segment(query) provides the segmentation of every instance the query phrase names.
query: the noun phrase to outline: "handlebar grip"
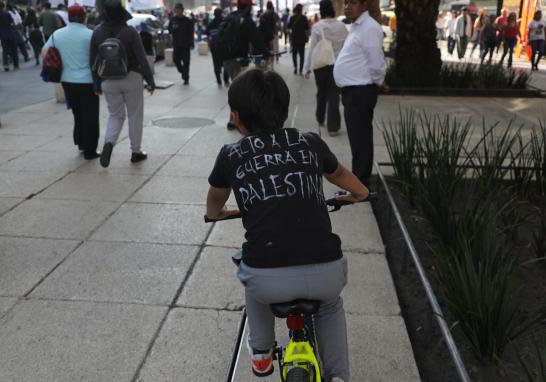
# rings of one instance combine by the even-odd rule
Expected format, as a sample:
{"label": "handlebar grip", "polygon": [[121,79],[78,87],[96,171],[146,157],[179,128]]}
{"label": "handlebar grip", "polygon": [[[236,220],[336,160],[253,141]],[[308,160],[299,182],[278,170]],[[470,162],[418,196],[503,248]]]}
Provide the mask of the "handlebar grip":
{"label": "handlebar grip", "polygon": [[210,218],[206,215],[204,215],[204,219],[205,223],[209,223],[227,220],[229,220],[241,218],[241,213],[239,213],[237,214],[231,215],[225,218],[219,219],[212,219]]}

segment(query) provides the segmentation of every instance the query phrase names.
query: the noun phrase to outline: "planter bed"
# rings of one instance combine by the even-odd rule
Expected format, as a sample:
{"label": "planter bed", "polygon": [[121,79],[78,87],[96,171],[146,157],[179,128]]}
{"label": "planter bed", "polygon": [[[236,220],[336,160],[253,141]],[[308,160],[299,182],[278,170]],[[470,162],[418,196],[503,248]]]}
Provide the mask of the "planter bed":
{"label": "planter bed", "polygon": [[450,88],[423,88],[401,87],[391,87],[389,92],[381,95],[408,95],[431,96],[469,97],[499,97],[522,98],[541,98],[545,97],[544,92],[536,88],[520,89],[472,89]]}
{"label": "planter bed", "polygon": [[[431,311],[421,282],[409,254],[405,255],[405,244],[396,222],[390,211],[387,198],[380,185],[372,184],[372,188],[380,192],[380,198],[372,204],[386,248],[386,254],[393,277],[402,311],[421,377],[423,381],[459,381],[458,376],[438,326],[431,316]],[[455,326],[451,331],[472,381],[499,382],[527,381],[524,370],[519,366],[517,354],[524,355],[536,351],[530,346],[530,338],[546,331],[545,321],[534,333],[529,332],[507,348],[500,368],[484,364],[476,359],[467,340]],[[546,291],[546,262],[524,263],[537,257],[525,244],[531,241],[532,227],[536,223],[532,220],[521,226],[517,233],[517,247],[513,255],[518,257],[518,267],[514,274],[517,286],[522,288],[521,299],[521,310],[525,315],[535,316],[546,313],[545,299]],[[416,209],[412,208],[397,188],[395,178],[387,178],[391,191],[433,288],[438,297],[439,284],[435,258],[429,246],[433,235],[431,224]],[[440,301],[444,313],[450,326],[454,326],[453,319]],[[531,206],[526,206],[529,210],[532,210]]]}

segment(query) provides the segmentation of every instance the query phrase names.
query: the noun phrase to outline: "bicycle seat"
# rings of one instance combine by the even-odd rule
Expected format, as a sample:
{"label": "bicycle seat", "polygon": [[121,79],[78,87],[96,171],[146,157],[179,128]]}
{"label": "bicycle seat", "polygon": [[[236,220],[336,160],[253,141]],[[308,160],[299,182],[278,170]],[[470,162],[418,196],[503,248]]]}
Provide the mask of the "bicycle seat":
{"label": "bicycle seat", "polygon": [[290,302],[282,303],[271,304],[270,307],[275,316],[279,318],[285,318],[292,315],[312,315],[317,313],[321,303],[317,300],[309,300],[299,299]]}

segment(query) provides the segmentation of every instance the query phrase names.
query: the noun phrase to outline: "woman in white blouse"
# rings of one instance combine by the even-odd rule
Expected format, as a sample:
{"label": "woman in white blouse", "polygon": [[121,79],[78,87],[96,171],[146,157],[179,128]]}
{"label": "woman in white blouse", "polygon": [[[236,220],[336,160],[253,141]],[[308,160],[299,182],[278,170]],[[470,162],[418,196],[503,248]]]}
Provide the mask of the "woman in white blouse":
{"label": "woman in white blouse", "polygon": [[[334,136],[339,134],[341,120],[339,108],[340,94],[340,90],[336,85],[333,75],[334,64],[317,68],[314,66],[313,70],[317,87],[317,95],[316,118],[320,127],[324,126],[326,120],[327,128],[330,136]],[[348,33],[346,25],[335,19],[335,11],[331,0],[322,0],[320,3],[320,14],[321,20],[313,26],[311,34],[311,43],[309,52],[306,59],[305,68],[306,78],[309,78],[311,71],[313,52],[322,36],[332,43],[334,54],[336,58],[341,50]]]}

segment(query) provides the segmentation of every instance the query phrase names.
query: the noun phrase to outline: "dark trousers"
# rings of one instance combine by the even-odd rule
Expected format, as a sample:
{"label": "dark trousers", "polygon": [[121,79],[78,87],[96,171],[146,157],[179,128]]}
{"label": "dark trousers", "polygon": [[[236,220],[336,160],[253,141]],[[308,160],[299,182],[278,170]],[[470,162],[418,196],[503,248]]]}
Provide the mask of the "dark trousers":
{"label": "dark trousers", "polygon": [[2,50],[2,55],[4,68],[9,68],[9,58],[10,56],[15,69],[19,66],[19,62],[17,50],[17,46],[15,40],[1,40]]}
{"label": "dark trousers", "polygon": [[[223,65],[223,61],[221,57],[216,50],[212,49],[211,48],[211,53],[213,61],[214,69],[214,71],[216,78],[218,84],[221,84],[222,73]],[[228,83],[229,81],[229,74],[224,68],[223,73],[223,77],[224,83]]]}
{"label": "dark trousers", "polygon": [[178,72],[182,74],[182,78],[185,82],[189,80],[190,58],[190,47],[173,47],[173,60],[177,68]]}
{"label": "dark trousers", "polygon": [[532,40],[531,42],[530,40],[532,51],[532,56],[531,58],[532,66],[538,68],[538,64],[543,55],[544,49],[544,44],[545,44],[544,40]]}
{"label": "dark trousers", "polygon": [[333,65],[314,70],[314,75],[317,88],[317,93],[316,98],[317,102],[316,111],[316,118],[318,123],[321,124],[325,122],[325,117],[327,114],[327,125],[328,131],[333,132],[340,130],[340,122],[341,118],[339,108],[340,89],[336,86],[333,74]]}
{"label": "dark trousers", "polygon": [[379,89],[377,85],[367,85],[365,86],[352,86],[341,88],[342,100],[344,107],[344,113],[352,156],[352,171],[367,187],[369,184],[369,179],[372,171],[374,154],[373,135],[373,121],[374,109],[377,102]]}
{"label": "dark trousers", "polygon": [[295,73],[298,68],[298,64],[297,60],[298,54],[300,58],[299,67],[299,73],[301,74],[303,71],[304,62],[305,48],[305,44],[292,44],[292,55],[294,67],[294,69]]}
{"label": "dark trousers", "polygon": [[457,36],[457,40],[456,38],[457,44],[457,50],[459,59],[462,59],[465,55],[468,43],[468,38],[465,34],[465,36]]}
{"label": "dark trousers", "polygon": [[448,37],[448,43],[447,41],[448,52],[450,55],[452,54],[454,50],[456,45],[456,41],[453,37],[449,36]]}
{"label": "dark trousers", "polygon": [[74,129],[73,134],[74,140],[74,144],[79,146],[84,151],[84,155],[91,155],[96,152],[99,136],[99,97],[94,93],[93,84],[83,84],[62,82],[62,84],[65,94],[66,99],[71,108],[74,118]]}
{"label": "dark trousers", "polygon": [[508,53],[508,67],[512,66],[513,53],[515,45],[517,41],[516,37],[512,37],[510,38],[506,38],[503,43],[503,54],[501,58],[500,63],[502,66],[505,57]]}

